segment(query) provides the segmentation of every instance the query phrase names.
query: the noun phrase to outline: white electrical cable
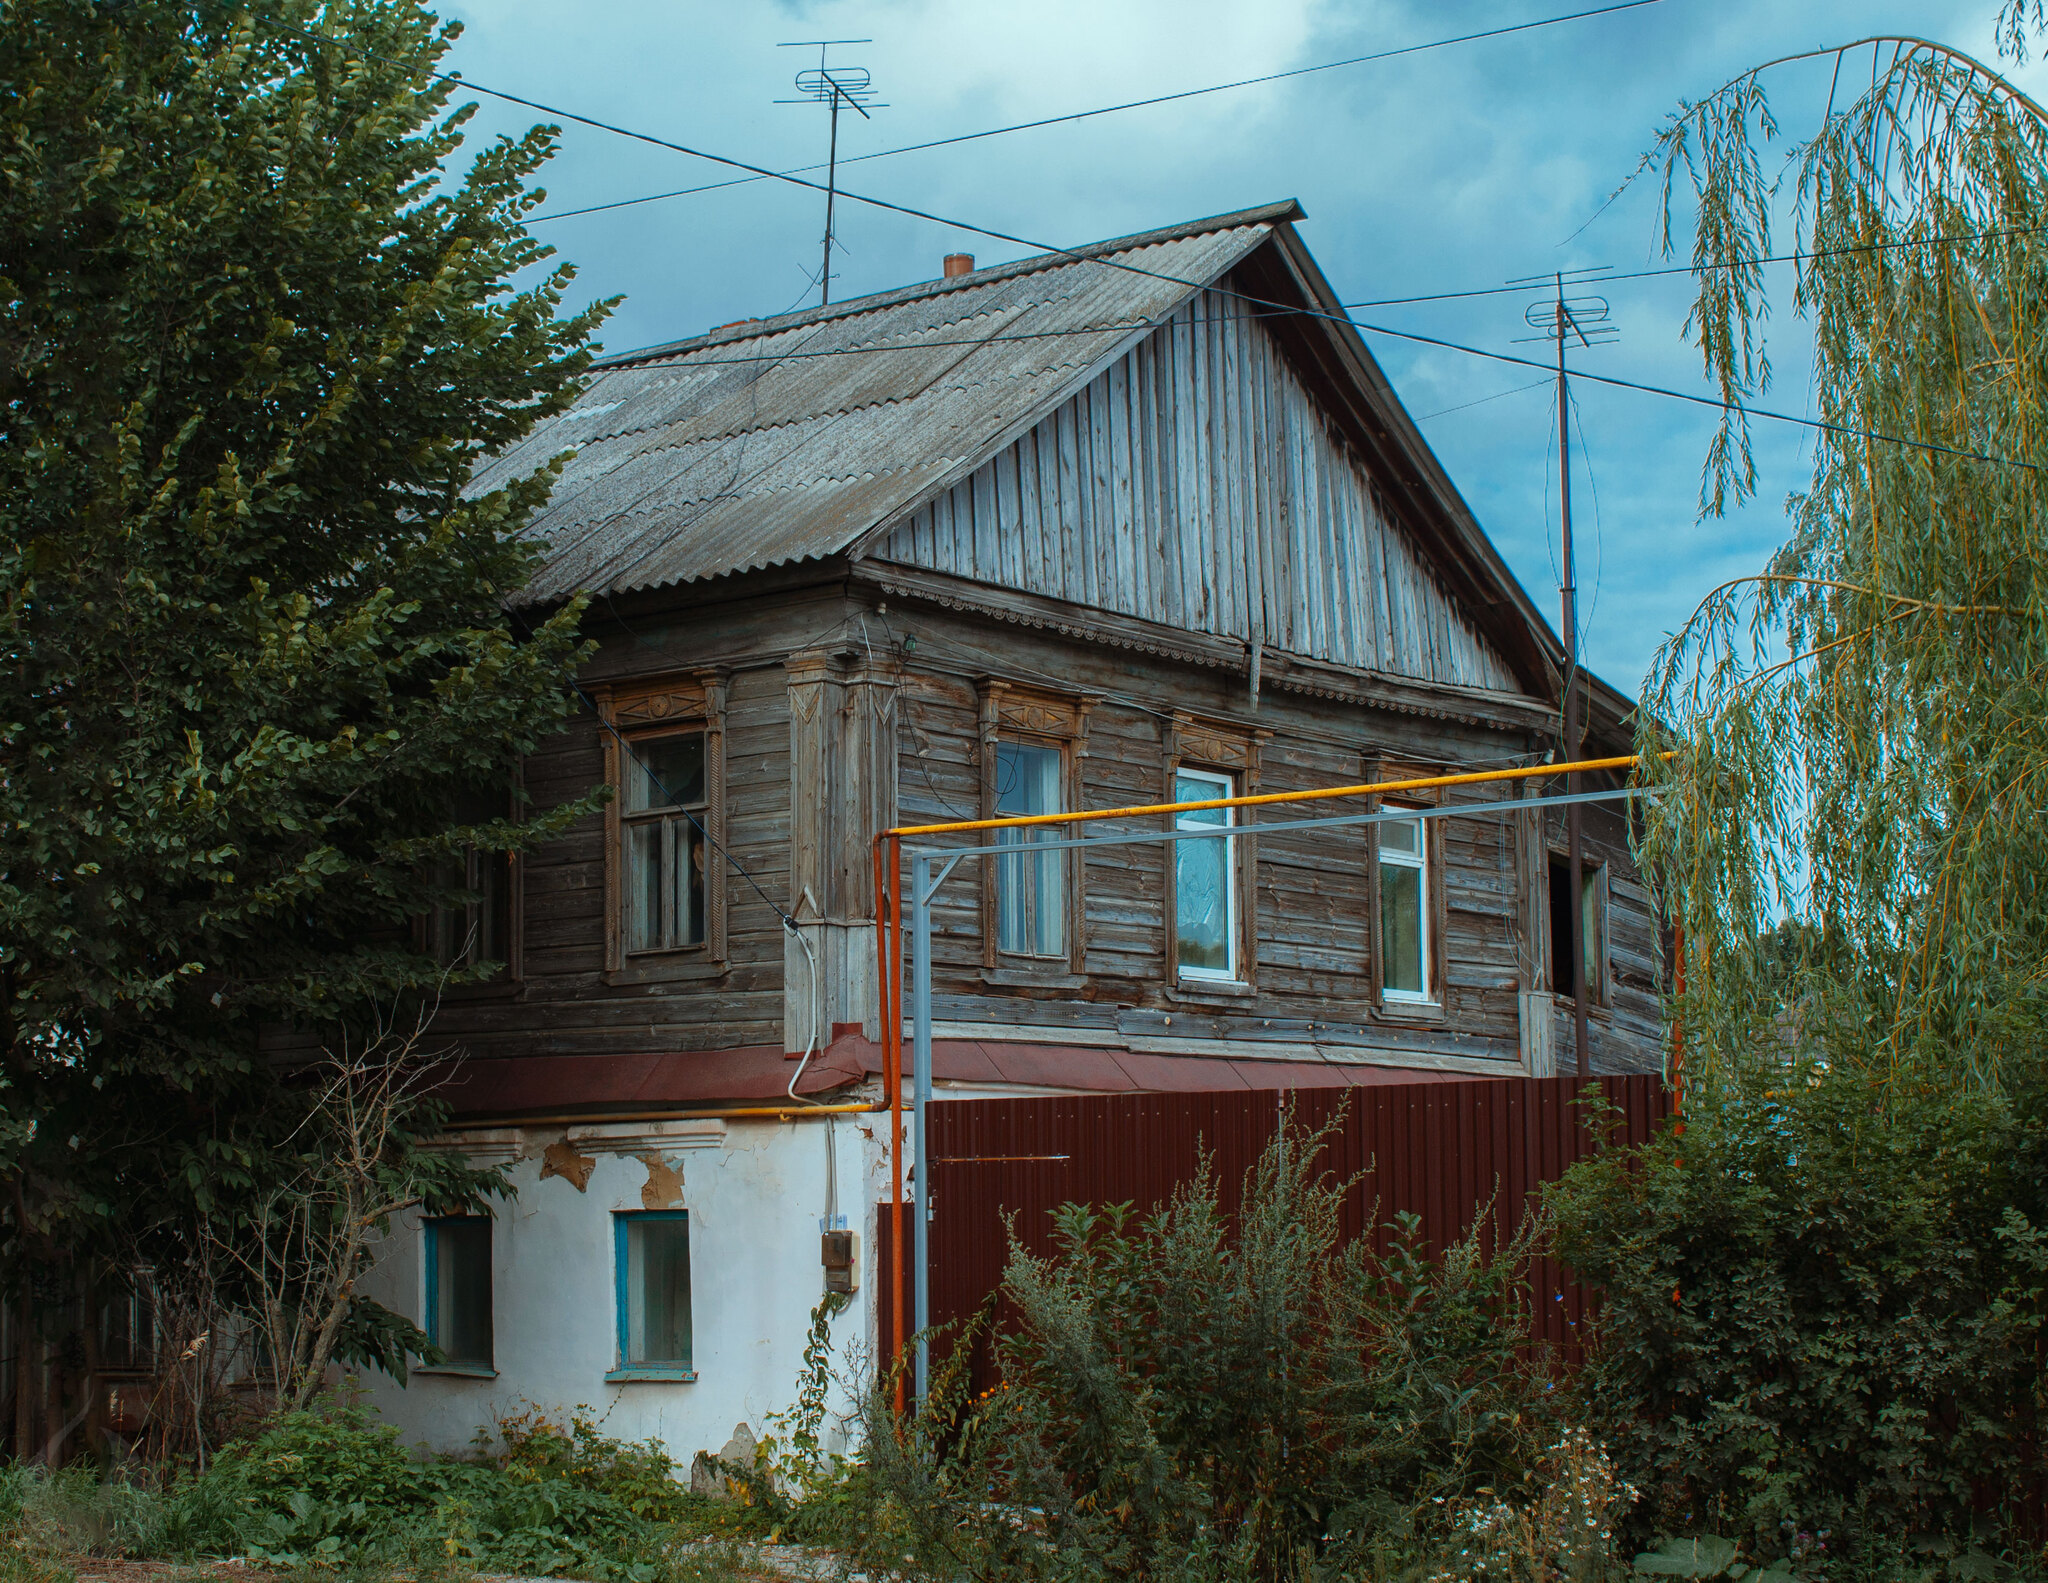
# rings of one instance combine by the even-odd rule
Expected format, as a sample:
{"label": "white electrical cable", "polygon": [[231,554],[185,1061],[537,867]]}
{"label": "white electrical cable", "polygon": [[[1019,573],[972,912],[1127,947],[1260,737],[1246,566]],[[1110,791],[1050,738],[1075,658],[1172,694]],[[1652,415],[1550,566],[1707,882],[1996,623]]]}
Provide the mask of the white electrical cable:
{"label": "white electrical cable", "polygon": [[815,956],[801,926],[786,917],[785,927],[801,947],[806,958],[809,975],[809,1026],[807,1043],[799,1064],[788,1085],[787,1094],[791,1102],[814,1105],[821,1102],[797,1096],[796,1087],[816,1050],[820,1005],[820,987]]}

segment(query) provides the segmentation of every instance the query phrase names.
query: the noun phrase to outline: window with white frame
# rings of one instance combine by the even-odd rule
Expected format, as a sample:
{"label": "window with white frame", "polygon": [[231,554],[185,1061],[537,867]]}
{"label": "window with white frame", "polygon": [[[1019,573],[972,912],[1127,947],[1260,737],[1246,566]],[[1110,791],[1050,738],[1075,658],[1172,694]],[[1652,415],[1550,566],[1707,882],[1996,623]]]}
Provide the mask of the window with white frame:
{"label": "window with white frame", "polygon": [[[1064,850],[1038,850],[1063,835],[1062,826],[1049,825],[997,830],[997,845],[1008,850],[994,859],[997,949],[1007,955],[1063,959],[1067,954],[1066,926],[1068,853]],[[999,739],[995,746],[995,817],[1011,817],[1064,812],[1064,753],[1055,746]]]}
{"label": "window with white frame", "polygon": [[621,756],[619,820],[623,942],[627,953],[671,951],[704,945],[707,937],[706,879],[709,856],[705,836],[709,815],[706,735],[702,730],[629,739]]}
{"label": "window with white frame", "polygon": [[[1235,980],[1238,976],[1238,897],[1233,845],[1234,809],[1183,810],[1175,815],[1176,831],[1215,832],[1213,839],[1181,839],[1174,842],[1174,883],[1177,974],[1184,979]],[[1174,802],[1226,799],[1235,795],[1235,780],[1228,774],[1183,767],[1175,771]]]}
{"label": "window with white frame", "polygon": [[614,1215],[617,1341],[619,1365],[614,1378],[693,1379],[690,1260],[688,1211],[618,1212]]}
{"label": "window with white frame", "polygon": [[494,1347],[492,1297],[491,1220],[485,1215],[431,1217],[425,1221],[425,1332],[444,1357],[443,1368],[486,1370],[493,1368]]}
{"label": "window with white frame", "polygon": [[1432,913],[1427,830],[1424,819],[1387,819],[1376,825],[1378,837],[1380,980],[1383,999],[1399,1002],[1428,1002],[1432,997]]}

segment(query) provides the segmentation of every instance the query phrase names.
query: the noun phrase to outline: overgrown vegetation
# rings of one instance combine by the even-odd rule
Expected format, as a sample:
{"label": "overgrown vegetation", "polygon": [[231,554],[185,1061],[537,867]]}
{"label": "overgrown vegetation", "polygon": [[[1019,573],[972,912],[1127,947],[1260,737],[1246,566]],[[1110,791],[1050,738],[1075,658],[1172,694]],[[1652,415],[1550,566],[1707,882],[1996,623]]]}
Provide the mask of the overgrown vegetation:
{"label": "overgrown vegetation", "polygon": [[691,1495],[661,1446],[618,1443],[580,1412],[564,1420],[532,1410],[501,1421],[469,1457],[417,1457],[358,1409],[328,1402],[317,1411],[289,1413],[259,1435],[228,1447],[204,1474],[189,1474],[158,1493],[78,1467],[54,1472],[18,1465],[0,1474],[0,1525],[19,1554],[60,1562],[94,1556],[141,1555],[191,1561],[240,1557],[280,1570],[388,1571],[423,1577],[480,1571],[643,1583],[680,1583],[730,1575],[738,1564],[731,1540],[761,1531],[756,1512]]}
{"label": "overgrown vegetation", "polygon": [[1716,1112],[1665,1132],[1641,1151],[1583,1162],[1550,1195],[1563,1256],[1604,1291],[1597,1342],[1576,1388],[1591,1428],[1644,1497],[1625,1526],[1635,1540],[1706,1532],[1740,1541],[1746,1554],[1787,1560],[1808,1576],[1887,1578],[1889,1558],[1999,1552],[2015,1541],[2039,1459],[2048,1245],[2042,1234],[2048,1143],[2041,1121],[1998,1092],[1938,1086],[1909,1096],[1866,1077],[1793,1068],[1725,1091]]}
{"label": "overgrown vegetation", "polygon": [[1571,1450],[1545,1367],[1528,1350],[1527,1233],[1492,1251],[1479,1231],[1428,1259],[1411,1218],[1386,1227],[1384,1242],[1340,1237],[1347,1185],[1316,1164],[1326,1130],[1309,1136],[1288,1127],[1249,1173],[1238,1214],[1226,1215],[1207,1173],[1152,1216],[1134,1217],[1126,1207],[1069,1207],[1050,1259],[1013,1249],[1004,1290],[1019,1320],[1015,1333],[992,1337],[1001,1387],[970,1401],[964,1360],[979,1336],[956,1336],[923,1412],[899,1433],[883,1393],[872,1402],[866,1437],[869,1515],[854,1536],[859,1566],[1000,1578],[1393,1576],[1422,1557],[1452,1558],[1469,1541],[1468,1517],[1484,1505],[1535,1508]]}

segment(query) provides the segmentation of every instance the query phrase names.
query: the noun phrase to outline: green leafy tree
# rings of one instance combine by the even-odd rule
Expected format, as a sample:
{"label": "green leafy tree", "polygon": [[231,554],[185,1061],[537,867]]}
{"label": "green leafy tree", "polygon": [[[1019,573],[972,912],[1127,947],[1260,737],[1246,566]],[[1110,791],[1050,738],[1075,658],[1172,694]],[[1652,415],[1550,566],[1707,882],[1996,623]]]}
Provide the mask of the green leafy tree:
{"label": "green leafy tree", "polygon": [[[2004,1051],[2040,1033],[2048,954],[2048,540],[2048,324],[2039,313],[2048,274],[2048,113],[1992,66],[1931,40],[1885,37],[1765,64],[1677,111],[1646,162],[1663,178],[1668,246],[1676,213],[1689,203],[1698,297],[1687,327],[1731,407],[1706,459],[1702,511],[1716,514],[1756,489],[1746,408],[1771,385],[1766,317],[1786,302],[1763,259],[1793,252],[1789,304],[1812,331],[1813,477],[1789,502],[1789,537],[1763,570],[1714,591],[1658,654],[1646,687],[1642,747],[1677,752],[1646,772],[1663,793],[1648,816],[1645,858],[1688,942],[1682,1020],[1692,1076],[1704,1082],[1759,1051],[1799,1046],[1836,1064],[1996,1081]],[[1833,58],[1833,87],[1821,122],[1794,138],[1774,118],[1767,87],[1792,64]],[[2043,19],[2039,5],[2012,4],[1999,19],[1999,49],[2017,60]],[[1786,947],[1797,946],[1798,1015],[1784,1016]]]}
{"label": "green leafy tree", "polygon": [[[463,849],[516,851],[555,832],[577,807],[524,823],[510,816],[513,764],[564,722],[580,648],[575,605],[530,632],[505,611],[539,553],[521,529],[551,487],[552,469],[467,495],[472,469],[572,400],[603,305],[563,315],[569,277],[522,229],[553,130],[490,142],[456,172],[463,120],[432,71],[451,36],[411,0],[286,0],[252,9],[210,0],[0,0],[0,1221],[12,1286],[66,1268],[144,1222],[215,1213],[261,1189],[267,1154],[303,1103],[279,1085],[258,1037],[266,1026],[331,1027],[435,989],[442,971],[416,947],[408,919],[470,897],[442,875]],[[453,810],[482,793],[504,814],[462,819]]]}

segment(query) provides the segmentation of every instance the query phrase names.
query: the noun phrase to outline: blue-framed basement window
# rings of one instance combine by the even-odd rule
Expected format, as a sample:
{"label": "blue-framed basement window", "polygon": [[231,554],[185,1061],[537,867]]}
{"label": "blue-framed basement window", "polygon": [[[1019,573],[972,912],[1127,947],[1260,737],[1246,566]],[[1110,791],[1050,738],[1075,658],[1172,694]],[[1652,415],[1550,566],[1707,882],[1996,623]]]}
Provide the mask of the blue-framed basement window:
{"label": "blue-framed basement window", "polygon": [[688,1212],[683,1210],[615,1212],[614,1223],[618,1367],[606,1376],[611,1381],[650,1380],[694,1381],[692,1366]]}
{"label": "blue-framed basement window", "polygon": [[490,1376],[495,1374],[492,1301],[491,1219],[481,1216],[432,1217],[425,1220],[425,1331],[445,1356],[446,1362],[431,1367],[440,1371]]}

